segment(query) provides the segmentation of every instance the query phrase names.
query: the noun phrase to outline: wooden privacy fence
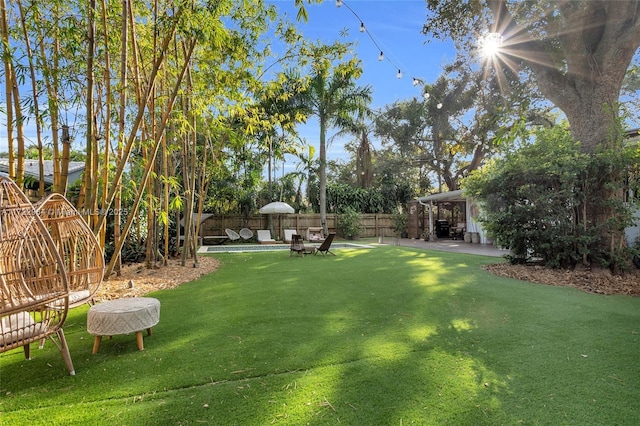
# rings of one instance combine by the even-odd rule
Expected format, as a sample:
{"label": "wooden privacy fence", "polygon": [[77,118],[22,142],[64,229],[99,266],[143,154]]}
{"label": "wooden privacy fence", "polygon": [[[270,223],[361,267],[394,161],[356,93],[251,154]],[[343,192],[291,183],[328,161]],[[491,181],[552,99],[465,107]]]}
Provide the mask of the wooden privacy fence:
{"label": "wooden privacy fence", "polygon": [[[269,229],[269,215],[254,215],[247,217],[240,215],[211,215],[202,221],[200,236],[208,236],[225,235],[224,229],[228,228],[237,232],[243,228],[248,228],[254,231],[261,229]],[[306,230],[311,227],[321,227],[320,214],[272,214],[273,227],[279,239],[283,238],[283,229],[296,229],[300,235],[306,235]],[[369,237],[396,236],[391,214],[360,214],[361,232],[359,236],[363,238]],[[339,214],[327,214],[327,226],[330,233],[335,232],[340,236],[337,226]]]}

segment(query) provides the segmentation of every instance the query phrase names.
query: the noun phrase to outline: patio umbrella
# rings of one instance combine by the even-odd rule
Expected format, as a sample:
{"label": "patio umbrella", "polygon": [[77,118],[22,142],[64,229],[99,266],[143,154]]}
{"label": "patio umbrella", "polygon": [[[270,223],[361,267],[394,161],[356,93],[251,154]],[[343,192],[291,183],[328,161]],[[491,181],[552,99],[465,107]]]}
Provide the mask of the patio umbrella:
{"label": "patio umbrella", "polygon": [[296,211],[291,206],[284,202],[272,202],[268,204],[259,209],[259,214],[278,214],[282,213],[286,214],[289,213],[293,213]]}
{"label": "patio umbrella", "polygon": [[[291,206],[284,202],[272,202],[268,204],[259,209],[259,213],[262,214],[272,215],[273,214],[285,214],[294,213],[295,211]],[[272,232],[274,231],[272,228]],[[272,225],[272,221],[271,222]]]}

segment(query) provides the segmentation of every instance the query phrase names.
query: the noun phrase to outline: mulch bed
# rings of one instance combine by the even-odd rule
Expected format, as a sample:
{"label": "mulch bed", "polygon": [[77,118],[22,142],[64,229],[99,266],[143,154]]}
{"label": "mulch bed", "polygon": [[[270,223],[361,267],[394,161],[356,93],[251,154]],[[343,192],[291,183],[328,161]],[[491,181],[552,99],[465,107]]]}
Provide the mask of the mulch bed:
{"label": "mulch bed", "polygon": [[496,275],[542,284],[556,286],[571,286],[590,293],[609,295],[618,294],[640,296],[640,273],[636,270],[630,271],[623,275],[613,275],[610,271],[603,269],[592,269],[556,270],[537,265],[525,265],[493,264],[485,267],[485,269]]}
{"label": "mulch bed", "polygon": [[154,268],[148,268],[142,263],[123,265],[120,275],[113,274],[108,280],[103,281],[95,297],[96,302],[127,297],[140,297],[157,290],[174,288],[180,285],[194,280],[202,276],[215,271],[219,265],[219,260],[201,255],[198,259],[198,266],[194,268],[192,259],[187,260],[183,267],[181,259],[169,259],[167,266],[162,266],[161,262]]}

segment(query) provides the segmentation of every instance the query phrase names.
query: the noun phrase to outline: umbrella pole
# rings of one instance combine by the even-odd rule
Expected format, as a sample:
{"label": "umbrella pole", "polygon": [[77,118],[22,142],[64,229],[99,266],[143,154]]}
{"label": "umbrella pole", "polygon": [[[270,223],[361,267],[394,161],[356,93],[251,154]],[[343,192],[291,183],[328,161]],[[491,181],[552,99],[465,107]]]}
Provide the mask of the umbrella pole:
{"label": "umbrella pole", "polygon": [[274,231],[273,224],[273,216],[272,214],[268,214],[267,217],[268,219],[267,228],[267,230],[268,228],[273,236]]}

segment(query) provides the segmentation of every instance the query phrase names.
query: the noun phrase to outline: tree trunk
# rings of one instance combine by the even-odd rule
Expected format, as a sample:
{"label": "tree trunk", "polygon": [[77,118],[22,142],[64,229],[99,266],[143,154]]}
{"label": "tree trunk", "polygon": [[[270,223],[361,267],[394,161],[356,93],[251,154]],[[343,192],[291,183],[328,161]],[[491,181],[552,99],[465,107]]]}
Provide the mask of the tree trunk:
{"label": "tree trunk", "polygon": [[68,179],[68,174],[70,157],[71,143],[68,126],[62,126],[62,142],[63,146],[62,153],[60,169],[60,175],[58,183],[58,189],[62,195],[66,195],[66,191]]}
{"label": "tree trunk", "polygon": [[320,216],[322,231],[324,236],[328,236],[328,231],[326,221],[327,210],[326,209],[326,191],[327,187],[326,166],[327,162],[326,155],[326,130],[327,120],[324,112],[319,112],[320,136],[319,159],[319,202]]}
{"label": "tree trunk", "polygon": [[95,0],[89,0],[87,14],[87,67],[86,74],[87,81],[86,104],[86,155],[84,177],[84,193],[83,208],[84,212],[83,216],[91,214],[93,207],[94,195],[94,171],[93,167],[94,163],[93,158],[94,154],[93,149],[94,145],[93,140],[95,136],[94,131],[94,82],[93,69],[94,65],[95,33],[94,15],[95,13]]}
{"label": "tree trunk", "polygon": [[168,180],[168,163],[169,153],[167,149],[166,136],[166,130],[162,135],[162,157],[161,155],[162,163],[162,175],[166,178],[162,181],[163,199],[163,210],[164,214],[163,233],[164,241],[163,266],[167,266],[168,264],[170,244],[169,237],[170,239],[169,230],[169,220],[170,216],[169,205],[170,188]]}
{"label": "tree trunk", "polygon": [[[8,150],[8,170],[10,178],[15,179],[13,132],[13,103],[12,99],[13,79],[13,69],[11,56],[6,51],[2,55],[4,64],[5,80],[6,119]],[[5,0],[0,0],[0,33],[3,46],[9,46],[9,33],[8,20]]]}
{"label": "tree trunk", "polygon": [[[42,78],[47,90],[49,115],[51,123],[52,149],[53,151],[53,191],[61,194],[66,195],[68,173],[69,151],[70,138],[68,126],[64,125],[61,128],[63,133],[62,140],[62,154],[60,153],[59,104],[58,98],[59,84],[59,78],[55,72],[50,73],[43,73]],[[59,69],[60,45],[59,36],[56,30],[53,34],[48,35],[52,38],[52,52],[51,57],[53,69]],[[44,40],[46,38],[42,27],[39,27],[39,38],[40,54],[42,63],[48,63]],[[59,18],[56,12],[54,19],[58,22]],[[64,159],[65,149],[67,154],[66,163]]]}
{"label": "tree trunk", "polygon": [[[172,39],[182,12],[182,8],[178,8],[172,20],[172,25],[163,42],[159,49],[159,54],[153,66],[150,76],[148,77],[147,88],[143,101],[139,103],[140,107],[134,120],[126,144],[123,149],[121,158],[115,169],[112,185],[106,198],[103,208],[108,211],[114,198],[120,187],[120,182],[128,161],[131,150],[136,139],[136,135],[144,117],[146,110],[145,106],[152,92],[152,89],[155,83],[159,69],[164,62],[168,46]],[[101,215],[97,227],[98,230],[104,223],[107,216]]]}
{"label": "tree trunk", "polygon": [[44,173],[44,162],[42,138],[42,121],[39,106],[39,97],[37,87],[36,75],[33,52],[31,48],[31,43],[26,23],[26,19],[21,1],[17,0],[17,4],[20,14],[21,27],[22,27],[29,66],[30,78],[31,78],[33,102],[33,108],[35,116],[37,145],[38,153],[39,179],[38,194],[40,198],[44,197],[45,190]]}
{"label": "tree trunk", "polygon": [[[111,122],[113,99],[111,84],[111,71],[109,45],[108,9],[106,0],[102,0],[101,4],[102,12],[102,26],[104,45],[104,52],[105,64],[104,71],[105,105],[104,142],[102,180],[102,184],[101,199],[96,201],[96,205],[104,206],[104,200],[109,188],[109,173],[111,138]],[[106,227],[103,227],[97,231],[100,235],[99,240],[105,242]],[[123,87],[121,90],[124,91]]]}
{"label": "tree trunk", "polygon": [[158,129],[154,129],[154,145],[139,186],[139,190],[130,211],[128,213],[127,221],[122,231],[122,237],[116,244],[114,251],[114,255],[106,269],[105,274],[105,279],[109,277],[113,271],[115,261],[122,248],[131,227],[143,194],[142,188],[145,187],[151,173],[152,165],[155,161],[159,148],[161,145],[160,141],[164,132],[185,74],[190,63],[191,57],[197,41],[191,41],[184,60],[183,66],[177,78],[172,92],[169,96]]}

